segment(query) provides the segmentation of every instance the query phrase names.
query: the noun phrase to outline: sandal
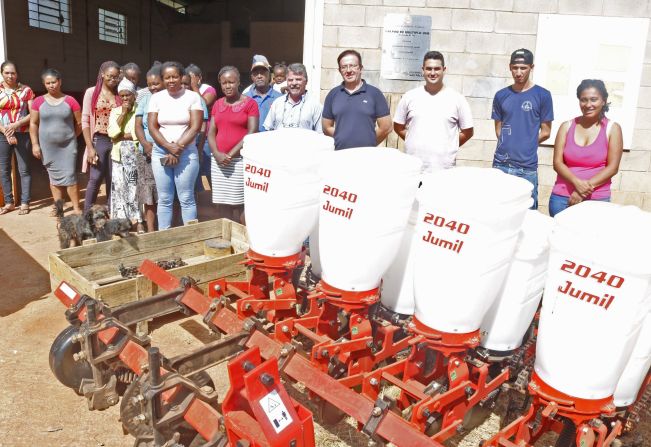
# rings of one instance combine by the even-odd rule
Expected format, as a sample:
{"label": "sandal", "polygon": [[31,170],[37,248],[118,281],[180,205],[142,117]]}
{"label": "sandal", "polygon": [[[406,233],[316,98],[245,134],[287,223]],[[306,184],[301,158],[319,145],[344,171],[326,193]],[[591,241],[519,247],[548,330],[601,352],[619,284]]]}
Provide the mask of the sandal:
{"label": "sandal", "polygon": [[58,211],[55,205],[52,205],[50,212],[48,214],[49,217],[57,217],[58,215]]}
{"label": "sandal", "polygon": [[144,223],[139,222],[137,225],[137,234],[144,234],[146,233],[145,228],[143,224]]}
{"label": "sandal", "polygon": [[30,210],[29,205],[23,204],[19,207],[18,215],[25,215],[29,214]]}
{"label": "sandal", "polygon": [[0,215],[6,214],[14,210],[15,210],[15,206],[12,202],[11,204],[7,204],[4,206],[0,208]]}

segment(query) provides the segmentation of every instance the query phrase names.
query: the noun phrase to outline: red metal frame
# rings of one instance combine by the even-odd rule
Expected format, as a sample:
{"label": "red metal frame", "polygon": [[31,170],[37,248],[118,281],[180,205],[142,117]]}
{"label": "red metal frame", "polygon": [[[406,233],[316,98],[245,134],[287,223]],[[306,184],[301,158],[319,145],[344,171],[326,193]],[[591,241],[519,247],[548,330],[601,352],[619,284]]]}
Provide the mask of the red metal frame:
{"label": "red metal frame", "polygon": [[[488,364],[477,360],[470,361],[466,358],[469,351],[479,345],[479,331],[463,334],[454,334],[438,331],[426,326],[414,317],[408,328],[415,336],[408,339],[412,351],[407,359],[376,370],[365,376],[362,388],[362,392],[372,398],[377,398],[381,382],[386,382],[398,387],[401,391],[396,403],[401,410],[411,409],[411,422],[422,431],[426,431],[432,422],[432,416],[437,414],[440,419],[440,428],[431,438],[442,442],[455,434],[468,411],[509,379],[508,369],[504,370],[494,378],[489,379]],[[426,393],[426,387],[436,379],[444,381],[447,385],[447,390],[440,393]]]}
{"label": "red metal frame", "polygon": [[[489,365],[469,354],[479,345],[479,331],[463,334],[454,334],[433,330],[414,317],[408,328],[409,335],[399,334],[404,328],[385,322],[371,321],[370,308],[379,301],[379,289],[357,292],[342,290],[321,281],[311,295],[293,286],[294,271],[304,263],[305,252],[280,258],[264,256],[249,250],[245,264],[251,268],[248,281],[229,281],[222,279],[212,282],[207,297],[194,287],[186,287],[177,302],[203,316],[206,323],[226,334],[251,332],[245,346],[249,349],[228,364],[232,387],[222,403],[224,417],[209,404],[195,397],[182,417],[207,440],[217,439],[223,426],[231,443],[246,439],[254,446],[274,446],[296,441],[296,446],[314,447],[312,414],[290,398],[280,383],[280,375],[303,384],[308,392],[357,420],[359,426],[373,425],[373,434],[399,446],[439,446],[460,427],[465,416],[509,379],[509,368],[504,368],[495,378],[489,376]],[[616,418],[609,427],[599,418],[616,416],[611,398],[596,400],[578,399],[555,390],[534,374],[528,386],[533,401],[526,413],[482,445],[489,447],[530,447],[545,432],[563,430],[565,419],[576,425],[576,444],[587,447],[608,447],[622,431],[622,421]],[[294,423],[279,432],[275,431],[259,402],[272,389],[277,391]],[[146,371],[148,353],[144,347],[130,339],[118,346],[117,358],[138,375]],[[399,410],[411,412],[408,421],[390,411],[378,418],[378,400],[383,382],[400,388],[396,404]],[[181,281],[152,262],[144,261],[139,271],[164,290],[170,291],[181,287]],[[99,312],[97,316],[97,338],[108,346],[120,336],[120,329],[101,322],[106,318]],[[63,282],[54,294],[65,306],[76,306],[82,297]],[[312,348],[308,359],[294,354],[290,343],[299,336],[311,340]],[[276,327],[273,335],[255,327],[252,318],[261,314]],[[174,399],[179,385],[161,392],[161,404],[166,405]],[[332,360],[342,368],[338,379],[331,376]],[[437,417],[441,424],[431,436],[425,435]],[[396,354],[409,349],[408,358],[396,361]],[[86,320],[87,310],[83,308],[76,314],[81,321]],[[229,296],[236,296],[235,309],[230,306]],[[441,391],[432,390],[437,383],[441,383]],[[161,368],[161,376],[169,372]]]}
{"label": "red metal frame", "polygon": [[[209,441],[219,434],[219,422],[221,415],[217,410],[201,400],[194,398],[183,418],[200,434]],[[128,339],[119,349],[118,358],[130,369],[138,375],[142,375],[148,364],[148,353],[146,348]],[[53,293],[68,309],[78,304],[82,296],[63,280]],[[119,336],[119,328],[110,327],[96,333],[98,338],[104,345],[109,345]],[[164,391],[161,395],[161,404],[165,406],[169,405],[181,390],[180,385],[169,390]],[[181,282],[172,280],[168,277],[159,285],[169,291],[179,287]],[[86,311],[85,306],[78,314],[79,320],[83,322],[86,318]],[[101,322],[105,317],[100,313],[96,318]],[[161,367],[161,377],[169,371]],[[72,296],[63,289],[75,292]],[[186,291],[196,291],[190,288]]]}
{"label": "red metal frame", "polygon": [[[281,372],[294,381],[302,383],[310,392],[356,420],[361,425],[365,424],[372,416],[375,407],[374,401],[350,389],[343,378],[341,383],[324,372],[314,368],[313,363],[299,355],[293,355],[287,358],[287,348],[283,340],[277,340],[258,330],[254,330],[246,343],[246,348],[259,347],[261,359],[279,358],[283,359]],[[181,303],[198,314],[206,316],[205,321],[225,334],[241,332],[246,326],[243,316],[211,298],[203,295],[200,291],[190,288],[182,295]],[[399,446],[420,447],[443,447],[423,433],[416,430],[414,426],[390,410],[377,425],[376,433],[382,438]],[[172,290],[180,286],[180,280],[150,261],[144,261],[140,268],[141,273],[165,290]],[[301,325],[303,319],[294,320],[290,318],[276,324],[280,329],[276,335],[288,332],[282,330],[282,324],[292,325],[291,331],[299,331],[314,334],[309,328]],[[375,294],[349,295],[339,301],[343,304],[361,308],[365,301]],[[229,281],[220,280],[213,283],[220,286],[220,293],[234,290]],[[238,421],[250,428],[252,419],[239,412]],[[320,309],[313,305],[308,313],[312,315],[312,322],[317,321],[320,314]],[[327,335],[317,335],[323,342],[328,341]],[[361,384],[364,378],[356,375],[355,382]],[[223,295],[215,296],[211,290],[211,296],[222,299]],[[313,296],[310,301],[315,303],[317,298]],[[406,348],[409,342],[404,342]]]}
{"label": "red metal frame", "polygon": [[236,304],[238,314],[244,318],[254,316],[260,312],[266,312],[266,319],[273,322],[297,315],[296,306],[301,304],[304,295],[299,294],[293,285],[293,275],[295,270],[303,265],[305,260],[305,249],[300,252],[286,257],[276,257],[266,256],[249,250],[244,264],[251,269],[248,281],[233,281],[217,280],[209,284],[209,297],[220,298],[228,294],[236,295],[239,299]]}
{"label": "red metal frame", "polygon": [[[236,445],[237,441],[244,439],[249,441],[252,447],[271,445],[306,447],[315,447],[312,413],[289,397],[280,381],[277,358],[272,357],[263,362],[258,347],[252,347],[229,362],[228,370],[231,387],[223,400],[222,407],[228,439],[231,445]],[[279,425],[280,430],[274,428],[272,420]],[[280,425],[277,419],[288,424],[286,426]]]}
{"label": "red metal frame", "polygon": [[[609,426],[599,418],[613,416],[616,410],[611,397],[593,400],[574,397],[559,391],[546,383],[534,372],[529,385],[529,392],[533,399],[527,414],[518,418],[485,443],[484,447],[511,447],[515,445],[523,447],[530,447],[545,433],[551,431],[559,433],[565,428],[561,417],[572,421],[576,427],[576,445],[584,447],[608,447],[622,433],[622,424],[620,420],[616,420]],[[540,412],[540,419],[538,424],[531,423]]]}
{"label": "red metal frame", "polygon": [[[404,339],[394,342],[394,335],[400,328],[390,325],[379,327],[374,335],[369,316],[369,307],[379,302],[379,288],[363,291],[346,291],[330,285],[321,280],[314,291],[309,297],[310,307],[309,312],[300,318],[288,318],[276,324],[275,338],[279,341],[287,343],[294,337],[301,335],[310,339],[313,343],[311,358],[314,365],[322,371],[327,372],[333,358],[346,369],[345,380],[350,387],[361,383],[361,375],[373,369],[374,366],[408,347],[408,340]],[[342,324],[335,324],[343,315],[347,321],[345,331],[341,331]],[[320,307],[315,304],[321,302]],[[347,339],[342,342],[342,337]]]}

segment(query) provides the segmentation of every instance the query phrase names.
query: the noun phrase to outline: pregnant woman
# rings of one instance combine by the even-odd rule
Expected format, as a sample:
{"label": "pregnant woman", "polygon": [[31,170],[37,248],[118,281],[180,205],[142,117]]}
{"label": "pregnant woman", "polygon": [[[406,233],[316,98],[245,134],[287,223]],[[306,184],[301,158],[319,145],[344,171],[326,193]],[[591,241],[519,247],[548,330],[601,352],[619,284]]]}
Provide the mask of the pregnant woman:
{"label": "pregnant woman", "polygon": [[[65,190],[72,203],[74,213],[81,214],[79,200],[78,185],[75,171],[77,151],[77,138],[81,133],[81,107],[75,99],[61,92],[61,74],[56,69],[46,69],[41,75],[47,94],[38,97],[33,101],[30,116],[30,134],[32,145],[32,153],[36,158],[41,159],[49,175],[50,187],[54,201],[63,200]],[[50,216],[56,216],[56,208],[53,206]]]}

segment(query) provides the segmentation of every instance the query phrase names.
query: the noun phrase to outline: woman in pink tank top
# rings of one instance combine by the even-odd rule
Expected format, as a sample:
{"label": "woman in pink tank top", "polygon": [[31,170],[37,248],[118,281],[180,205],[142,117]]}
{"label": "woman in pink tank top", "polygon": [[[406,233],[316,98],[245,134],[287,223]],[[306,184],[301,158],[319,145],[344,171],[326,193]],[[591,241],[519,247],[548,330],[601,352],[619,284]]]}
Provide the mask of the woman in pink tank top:
{"label": "woman in pink tank top", "polygon": [[602,80],[586,79],[576,88],[582,115],[562,124],[557,134],[554,147],[553,166],[558,175],[550,197],[549,212],[552,217],[568,207],[586,200],[610,201],[611,178],[617,173],[623,150],[622,132],[620,125],[614,122],[610,126],[605,114],[610,106],[607,102],[608,93]]}

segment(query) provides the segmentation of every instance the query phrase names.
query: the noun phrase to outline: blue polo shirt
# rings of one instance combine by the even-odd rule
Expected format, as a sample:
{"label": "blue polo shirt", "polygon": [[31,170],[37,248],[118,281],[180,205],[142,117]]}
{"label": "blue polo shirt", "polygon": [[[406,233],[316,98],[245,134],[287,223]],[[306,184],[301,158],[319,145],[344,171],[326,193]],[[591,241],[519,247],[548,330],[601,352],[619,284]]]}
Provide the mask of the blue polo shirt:
{"label": "blue polo shirt", "polygon": [[389,107],[385,98],[380,90],[362,80],[362,86],[351,94],[344,87],[343,83],[330,91],[325,99],[322,117],[335,121],[335,150],[357,147],[372,147],[377,146],[375,128],[377,119],[390,115]]}
{"label": "blue polo shirt", "polygon": [[270,86],[266,94],[263,96],[259,94],[253,85],[245,94],[250,97],[254,99],[258,105],[259,111],[259,132],[263,132],[266,130],[263,125],[266,118],[270,110],[272,104],[276,98],[283,96],[283,94],[275,90]]}
{"label": "blue polo shirt", "polygon": [[540,126],[544,122],[550,122],[554,120],[552,97],[549,91],[535,84],[532,88],[523,92],[516,92],[509,86],[497,92],[494,98],[491,118],[502,123],[501,130],[494,156],[494,162],[501,163],[507,163],[523,169],[536,170],[538,165],[537,149]]}

